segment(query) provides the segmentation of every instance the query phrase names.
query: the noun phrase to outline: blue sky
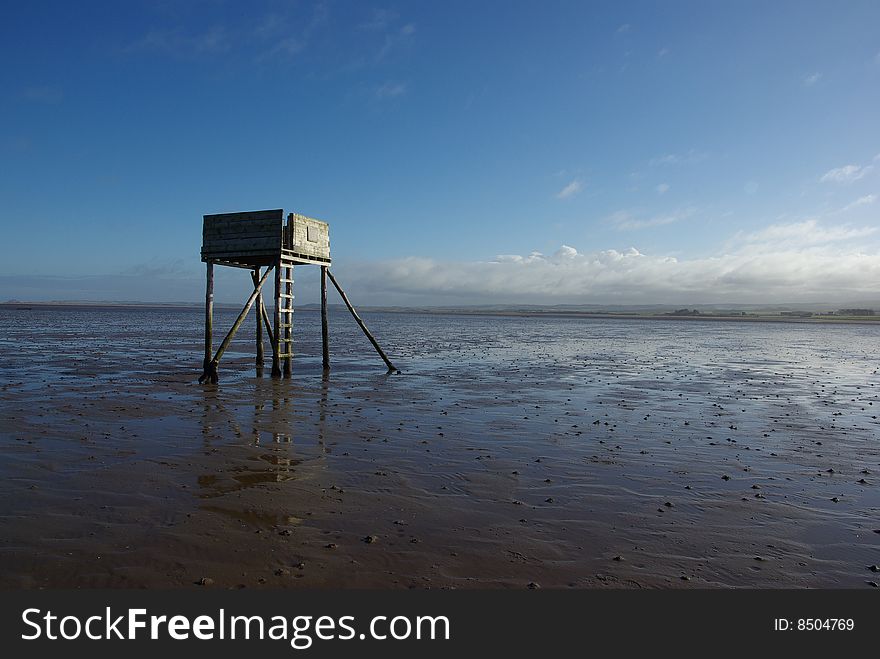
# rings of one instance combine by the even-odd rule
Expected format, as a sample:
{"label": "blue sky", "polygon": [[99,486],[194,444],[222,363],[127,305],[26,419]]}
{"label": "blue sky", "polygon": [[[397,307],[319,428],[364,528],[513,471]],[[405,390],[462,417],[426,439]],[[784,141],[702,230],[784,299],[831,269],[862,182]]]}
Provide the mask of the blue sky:
{"label": "blue sky", "polygon": [[[199,301],[204,274],[198,258],[203,213],[282,207],[330,221],[335,270],[357,298],[367,304],[432,304],[506,302],[746,302],[880,299],[880,2],[240,2],[203,0],[190,2],[21,3],[3,8],[0,99],[0,222],[3,232],[0,298]],[[239,300],[248,280],[233,270],[222,275],[219,299]],[[304,271],[298,300],[314,300],[314,273]]]}

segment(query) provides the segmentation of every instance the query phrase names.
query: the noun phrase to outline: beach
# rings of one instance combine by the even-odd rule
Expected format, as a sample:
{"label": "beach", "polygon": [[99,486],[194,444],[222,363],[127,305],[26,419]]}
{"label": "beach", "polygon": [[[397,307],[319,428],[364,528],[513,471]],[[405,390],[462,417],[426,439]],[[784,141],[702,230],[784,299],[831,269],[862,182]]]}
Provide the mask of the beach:
{"label": "beach", "polygon": [[[320,363],[320,316],[310,310],[295,313],[296,356],[291,380],[255,377],[252,316],[221,363],[219,385],[200,385],[202,313],[200,309],[96,309],[0,309],[0,586],[10,588],[868,588],[880,578],[880,443],[876,325],[722,322],[593,318],[548,318],[366,313],[362,316],[402,373],[390,375],[351,319],[337,311],[331,314],[331,372],[323,375]],[[214,324],[222,335],[236,311],[218,310]]]}

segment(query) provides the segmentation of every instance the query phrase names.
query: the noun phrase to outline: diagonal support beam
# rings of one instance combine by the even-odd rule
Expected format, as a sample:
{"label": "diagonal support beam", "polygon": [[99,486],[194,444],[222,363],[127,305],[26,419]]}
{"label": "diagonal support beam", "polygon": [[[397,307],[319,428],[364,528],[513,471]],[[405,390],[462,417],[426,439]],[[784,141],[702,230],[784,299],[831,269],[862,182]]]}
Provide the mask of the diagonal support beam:
{"label": "diagonal support beam", "polygon": [[337,290],[348,309],[377,352],[387,365],[389,373],[395,372],[399,372],[381,348],[378,343],[356,311],[348,299],[345,293],[328,267],[326,270],[327,275]]}
{"label": "diagonal support beam", "polygon": [[221,344],[212,360],[205,368],[203,374],[199,379],[199,383],[201,384],[209,380],[215,384],[219,381],[217,369],[219,362],[232,340],[234,336],[246,317],[274,266],[269,266],[265,273],[256,285],[247,302]]}
{"label": "diagonal support beam", "polygon": [[[259,303],[260,308],[258,311],[261,315],[263,319],[263,327],[266,332],[274,354],[275,346],[274,334],[272,328],[267,310],[263,302],[262,296],[260,296]],[[259,284],[259,280],[256,274],[252,271],[252,279],[255,287]]]}

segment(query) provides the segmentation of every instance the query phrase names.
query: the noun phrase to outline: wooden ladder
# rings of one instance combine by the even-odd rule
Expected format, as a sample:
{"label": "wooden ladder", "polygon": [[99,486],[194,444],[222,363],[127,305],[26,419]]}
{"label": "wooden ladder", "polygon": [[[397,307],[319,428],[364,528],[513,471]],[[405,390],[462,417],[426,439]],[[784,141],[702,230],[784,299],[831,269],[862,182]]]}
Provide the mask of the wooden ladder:
{"label": "wooden ladder", "polygon": [[293,277],[293,265],[281,262],[278,266],[278,274],[276,278],[276,318],[277,322],[276,335],[276,351],[278,364],[280,372],[276,372],[273,362],[273,374],[289,378],[292,373],[293,343],[293,314],[294,310]]}

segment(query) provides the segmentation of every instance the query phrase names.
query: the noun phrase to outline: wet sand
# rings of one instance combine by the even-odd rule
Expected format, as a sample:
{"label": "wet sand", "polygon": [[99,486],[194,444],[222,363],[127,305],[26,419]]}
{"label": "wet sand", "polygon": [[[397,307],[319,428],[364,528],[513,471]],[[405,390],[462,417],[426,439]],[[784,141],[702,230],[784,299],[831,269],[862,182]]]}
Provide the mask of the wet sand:
{"label": "wet sand", "polygon": [[316,357],[314,313],[296,316],[306,329],[292,381],[253,377],[247,334],[223,363],[219,386],[198,386],[198,312],[167,312],[155,330],[156,312],[77,311],[62,333],[22,326],[18,316],[0,316],[4,331],[0,370],[0,587],[284,588],[289,587],[492,588],[871,587],[880,558],[880,446],[878,440],[877,328],[693,324],[600,320],[367,316],[367,321],[404,372],[390,377],[344,317],[333,317],[334,370],[323,378]]}

